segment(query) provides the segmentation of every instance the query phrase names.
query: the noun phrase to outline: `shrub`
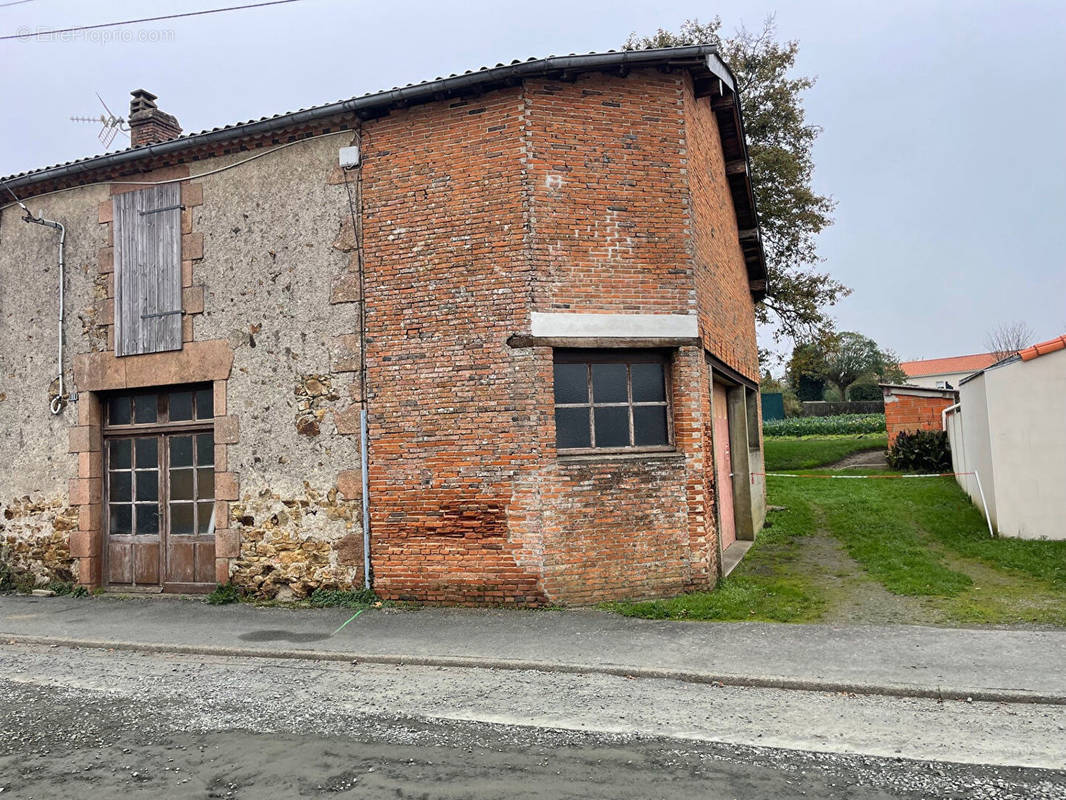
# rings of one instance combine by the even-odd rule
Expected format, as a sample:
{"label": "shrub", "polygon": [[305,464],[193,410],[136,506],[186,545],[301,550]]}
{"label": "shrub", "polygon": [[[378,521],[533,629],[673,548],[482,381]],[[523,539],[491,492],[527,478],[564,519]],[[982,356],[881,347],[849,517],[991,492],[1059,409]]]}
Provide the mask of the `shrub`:
{"label": "shrub", "polygon": [[236,585],[232,583],[224,584],[220,583],[216,585],[216,589],[206,596],[206,602],[215,605],[222,605],[240,602],[243,596],[242,590]]}
{"label": "shrub", "polygon": [[764,422],[763,431],[765,436],[797,436],[878,433],[886,430],[884,414],[848,414],[823,417],[796,417]]}
{"label": "shrub", "polygon": [[378,600],[373,591],[368,589],[354,590],[346,590],[318,588],[314,590],[310,596],[310,603],[313,608],[336,607],[349,607],[354,608],[368,606]]}
{"label": "shrub", "polygon": [[928,472],[949,472],[952,467],[950,447],[946,431],[919,430],[911,432],[900,432],[888,452],[888,462],[893,469],[905,471]]}
{"label": "shrub", "polygon": [[856,383],[849,387],[848,392],[848,398],[852,401],[880,401],[883,397],[883,391],[877,384],[871,383]]}

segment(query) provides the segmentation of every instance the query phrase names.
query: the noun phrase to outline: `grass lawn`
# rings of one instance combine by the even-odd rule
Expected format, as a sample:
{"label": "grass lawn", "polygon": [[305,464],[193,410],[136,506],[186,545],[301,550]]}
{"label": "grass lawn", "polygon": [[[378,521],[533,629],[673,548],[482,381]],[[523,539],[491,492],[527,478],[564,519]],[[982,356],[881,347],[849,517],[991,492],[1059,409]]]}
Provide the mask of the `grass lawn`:
{"label": "grass lawn", "polygon": [[767,526],[742,563],[715,591],[656,601],[612,604],[611,609],[627,615],[654,618],[722,620],[814,621],[870,623],[1037,625],[1066,626],[1066,541],[1032,541],[990,538],[983,517],[951,478],[900,480],[845,480],[768,478],[768,501],[786,510],[769,513]]}
{"label": "grass lawn", "polygon": [[887,450],[887,433],[868,433],[825,436],[782,437],[774,436],[765,436],[764,441],[765,471],[800,470],[811,469],[834,463],[853,453],[872,450]]}

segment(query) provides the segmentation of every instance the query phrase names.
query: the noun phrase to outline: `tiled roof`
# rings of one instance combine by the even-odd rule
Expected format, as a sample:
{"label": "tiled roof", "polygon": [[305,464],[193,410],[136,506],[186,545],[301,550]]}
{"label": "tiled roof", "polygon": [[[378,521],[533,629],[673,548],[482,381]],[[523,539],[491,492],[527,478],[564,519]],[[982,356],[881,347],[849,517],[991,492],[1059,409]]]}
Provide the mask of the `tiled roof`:
{"label": "tiled roof", "polygon": [[1066,334],[1047,341],[1040,343],[1019,351],[1019,355],[1023,361],[1028,361],[1058,350],[1066,349]]}
{"label": "tiled roof", "polygon": [[998,361],[994,353],[981,353],[977,354],[943,358],[910,361],[902,362],[901,367],[904,373],[910,378],[939,374],[950,373],[973,372],[987,368]]}
{"label": "tiled roof", "polygon": [[[335,109],[343,104],[359,101],[387,100],[392,95],[438,86],[444,90],[450,83],[466,78],[482,77],[487,80],[509,68],[542,65],[549,68],[557,61],[563,69],[565,62],[596,58],[616,59],[621,62],[643,54],[647,56],[661,55],[663,61],[668,62],[671,58],[714,53],[717,49],[709,44],[683,47],[645,50],[592,52],[586,55],[550,56],[543,58],[530,57],[524,60],[516,59],[508,63],[501,63],[433,79],[375,92],[369,92],[344,100],[261,117],[184,134],[169,141],[177,143],[196,140],[208,135],[232,131],[237,134],[250,126],[276,120],[280,121],[300,115]],[[56,170],[77,165],[89,166],[103,158],[140,150],[147,152],[150,145],[139,147],[131,147],[64,162],[0,177],[0,183],[19,183]]]}

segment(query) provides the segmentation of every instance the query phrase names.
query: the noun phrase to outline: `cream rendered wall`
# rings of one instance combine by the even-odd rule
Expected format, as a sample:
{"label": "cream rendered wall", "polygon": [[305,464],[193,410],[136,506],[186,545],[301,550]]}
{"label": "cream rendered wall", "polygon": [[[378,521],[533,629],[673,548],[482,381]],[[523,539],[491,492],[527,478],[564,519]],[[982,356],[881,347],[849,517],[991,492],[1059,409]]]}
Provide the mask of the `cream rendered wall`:
{"label": "cream rendered wall", "polygon": [[1003,535],[1024,538],[1066,539],[1066,350],[1061,350],[1026,361],[1017,361],[984,373],[991,455],[995,468],[995,488],[996,524]]}
{"label": "cream rendered wall", "polygon": [[907,376],[906,383],[909,385],[931,388],[938,388],[938,382],[945,381],[951,384],[952,388],[958,389],[961,381],[973,372],[949,372],[912,377]]}
{"label": "cream rendered wall", "polygon": [[[985,373],[960,386],[960,408],[947,415],[954,471],[960,473],[976,471],[979,475],[988,505],[987,512],[994,526],[998,528],[995,488],[996,475],[991,449],[985,387]],[[961,475],[956,479],[978,507],[985,511],[974,476]]]}

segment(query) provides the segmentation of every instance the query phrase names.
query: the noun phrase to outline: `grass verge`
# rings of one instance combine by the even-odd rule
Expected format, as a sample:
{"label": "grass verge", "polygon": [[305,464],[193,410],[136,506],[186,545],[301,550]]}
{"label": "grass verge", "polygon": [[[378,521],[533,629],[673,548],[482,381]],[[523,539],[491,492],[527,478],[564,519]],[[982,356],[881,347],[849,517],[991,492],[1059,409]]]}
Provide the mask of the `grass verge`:
{"label": "grass verge", "polygon": [[887,450],[887,434],[857,434],[829,436],[814,436],[792,437],[777,436],[764,438],[765,471],[798,470],[812,469],[834,463],[854,453],[872,450]]}

